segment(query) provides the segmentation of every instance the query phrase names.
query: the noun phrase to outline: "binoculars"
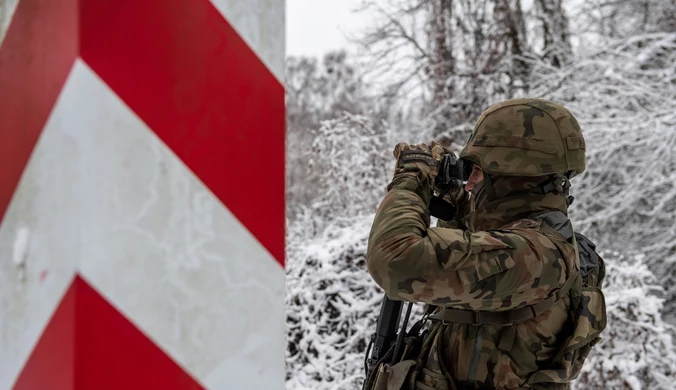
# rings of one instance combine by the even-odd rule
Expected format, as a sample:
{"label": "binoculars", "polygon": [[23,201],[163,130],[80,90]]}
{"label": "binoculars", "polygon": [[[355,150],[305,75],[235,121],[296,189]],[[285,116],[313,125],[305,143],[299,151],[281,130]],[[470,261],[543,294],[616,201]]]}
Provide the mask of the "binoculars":
{"label": "binoculars", "polygon": [[472,163],[461,159],[459,159],[450,154],[445,154],[441,160],[438,174],[435,179],[435,185],[441,189],[448,189],[462,186],[468,180],[472,170]]}
{"label": "binoculars", "polygon": [[[445,154],[440,163],[439,171],[435,179],[435,184],[437,188],[443,191],[463,186],[468,179],[472,171],[472,163],[455,157],[449,154]],[[455,215],[457,211],[453,205],[447,202],[442,199],[442,195],[432,197],[429,209],[431,215],[443,220],[450,221]]]}

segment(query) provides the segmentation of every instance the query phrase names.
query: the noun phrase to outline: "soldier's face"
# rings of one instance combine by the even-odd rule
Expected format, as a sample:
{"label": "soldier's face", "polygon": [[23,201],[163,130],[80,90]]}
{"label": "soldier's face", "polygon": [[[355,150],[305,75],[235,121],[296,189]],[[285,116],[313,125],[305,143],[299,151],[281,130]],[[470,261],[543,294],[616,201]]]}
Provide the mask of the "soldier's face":
{"label": "soldier's face", "polygon": [[465,185],[465,190],[469,192],[475,187],[475,185],[483,180],[483,170],[477,165],[473,165],[472,171]]}

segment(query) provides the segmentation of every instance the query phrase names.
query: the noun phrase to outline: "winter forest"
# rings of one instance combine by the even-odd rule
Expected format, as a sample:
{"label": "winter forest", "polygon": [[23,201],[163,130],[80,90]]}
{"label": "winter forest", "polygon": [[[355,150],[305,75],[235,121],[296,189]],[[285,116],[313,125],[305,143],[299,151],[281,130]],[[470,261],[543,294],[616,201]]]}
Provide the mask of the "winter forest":
{"label": "winter forest", "polygon": [[575,228],[596,243],[607,264],[605,288],[609,325],[574,385],[575,389],[673,389],[676,378],[676,125],[676,0],[366,0],[357,12],[367,13],[374,23],[351,38],[351,47],[317,58],[287,57],[287,335],[286,368],[288,389],[359,389],[364,373],[364,352],[374,327],[383,294],[366,272],[365,255],[368,234],[376,208],[383,197],[394,168],[393,148],[398,142],[429,143],[435,139],[458,153],[480,113],[494,102],[513,97],[540,97],[565,104],[579,119],[587,145],[587,171],[571,181],[575,201],[569,212]]}

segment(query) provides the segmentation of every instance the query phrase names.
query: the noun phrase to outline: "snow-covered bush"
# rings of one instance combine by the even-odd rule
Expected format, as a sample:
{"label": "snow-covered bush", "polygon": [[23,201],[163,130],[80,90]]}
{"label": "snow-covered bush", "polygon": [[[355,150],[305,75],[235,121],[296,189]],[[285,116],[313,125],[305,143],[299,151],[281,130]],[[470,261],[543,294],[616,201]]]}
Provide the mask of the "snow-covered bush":
{"label": "snow-covered bush", "polygon": [[315,190],[314,201],[308,205],[298,205],[294,219],[289,222],[287,238],[287,333],[288,345],[286,353],[287,378],[290,388],[307,389],[352,389],[357,387],[363,377],[363,361],[367,338],[374,325],[383,293],[366,273],[365,256],[368,234],[376,207],[384,195],[394,166],[391,148],[383,149],[385,135],[367,117],[346,114],[334,120],[323,121],[321,127],[315,131],[312,146],[313,153],[308,161],[311,173],[306,182]]}
{"label": "snow-covered bush", "polygon": [[[286,364],[288,387],[292,389],[358,389],[364,374],[363,363],[367,337],[373,330],[383,293],[366,272],[365,257],[368,234],[372,220],[372,215],[338,220],[328,225],[321,235],[309,241],[301,242],[296,235],[288,244],[287,303],[287,339]],[[293,228],[303,229],[300,220]]]}
{"label": "snow-covered bush", "polygon": [[648,389],[672,389],[676,380],[676,328],[662,321],[664,291],[653,274],[645,264],[645,256],[641,254],[623,255],[616,253],[603,253],[606,258],[607,276],[604,285],[608,316],[607,328],[602,335],[603,339],[592,352],[575,384],[577,389],[625,389],[629,390]]}
{"label": "snow-covered bush", "polygon": [[312,186],[316,194],[311,208],[315,217],[324,217],[326,221],[374,213],[379,201],[383,197],[394,166],[392,152],[393,146],[389,145],[385,146],[385,131],[382,124],[374,124],[368,117],[344,113],[340,118],[323,121],[320,128],[315,131],[312,146],[312,153],[307,162],[311,172],[307,180],[308,185]]}
{"label": "snow-covered bush", "polygon": [[[297,212],[301,212],[297,205],[310,205],[320,194],[315,175],[322,164],[307,164],[318,157],[314,143],[322,142],[316,138],[323,137],[325,142],[328,135],[319,130],[323,121],[334,120],[324,123],[325,127],[337,126],[336,117],[352,123],[360,122],[367,127],[360,137],[368,135],[370,130],[380,129],[380,119],[386,116],[380,102],[367,96],[371,90],[371,86],[363,81],[353,64],[354,60],[343,50],[326,53],[321,60],[315,58],[288,56],[286,63],[286,122],[287,126],[286,141],[287,156],[286,161],[286,182],[287,214],[291,220],[295,219]],[[350,112],[350,118],[343,117],[343,112]],[[368,115],[369,121],[357,115]],[[358,125],[351,130],[359,130]],[[371,120],[378,125],[373,127]],[[327,180],[325,176],[319,180]]]}

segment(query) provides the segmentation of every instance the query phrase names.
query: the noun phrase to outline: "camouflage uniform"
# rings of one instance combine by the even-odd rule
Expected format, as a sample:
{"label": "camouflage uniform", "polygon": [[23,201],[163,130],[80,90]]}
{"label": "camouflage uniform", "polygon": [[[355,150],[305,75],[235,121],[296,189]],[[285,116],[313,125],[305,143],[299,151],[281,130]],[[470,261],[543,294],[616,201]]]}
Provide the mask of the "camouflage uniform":
{"label": "camouflage uniform", "polygon": [[[392,299],[418,302],[481,313],[507,311],[536,304],[555,294],[580,268],[574,240],[568,241],[536,217],[544,213],[556,210],[567,214],[568,199],[564,195],[568,179],[584,170],[584,140],[575,118],[562,106],[540,99],[514,99],[491,107],[480,118],[460,157],[479,165],[484,171],[484,179],[472,192],[472,204],[460,195],[459,212],[455,220],[430,228],[429,202],[433,192],[433,175],[418,166],[398,167],[374,219],[367,250],[367,269],[376,282]],[[572,331],[571,315],[580,284],[576,278],[577,287],[549,309],[526,321],[503,324],[472,324],[432,321],[426,341],[431,347],[420,359],[421,366],[415,380],[415,389],[493,388],[498,389],[536,388],[567,389],[571,370],[552,367],[550,363],[560,351]],[[555,191],[542,191],[542,186],[554,179]]]}

